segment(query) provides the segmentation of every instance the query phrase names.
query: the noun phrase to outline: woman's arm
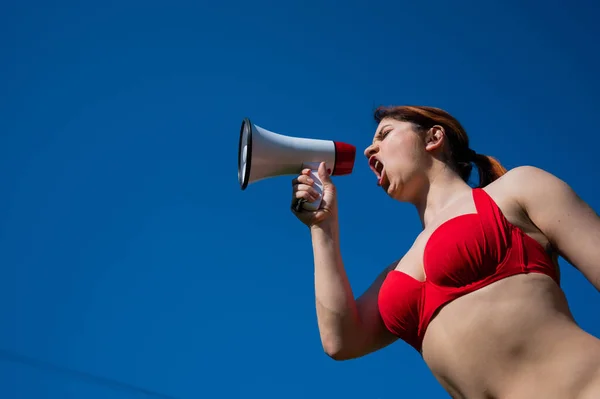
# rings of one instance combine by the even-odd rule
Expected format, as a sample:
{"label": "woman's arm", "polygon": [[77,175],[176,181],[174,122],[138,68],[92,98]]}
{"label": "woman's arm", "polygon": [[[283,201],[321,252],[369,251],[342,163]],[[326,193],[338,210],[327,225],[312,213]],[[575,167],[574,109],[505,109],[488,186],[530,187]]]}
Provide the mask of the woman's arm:
{"label": "woman's arm", "polygon": [[555,176],[541,169],[529,166],[512,169],[506,176],[511,180],[510,185],[515,188],[514,192],[518,202],[527,213],[532,222],[542,231],[561,256],[577,269],[600,291],[600,217],[589,205],[580,198],[568,184]]}
{"label": "woman's arm", "polygon": [[390,267],[386,268],[375,280],[365,293],[355,300],[344,267],[340,251],[339,234],[339,227],[337,217],[333,216],[325,222],[319,225],[311,227],[315,272],[315,295],[318,324],[323,348],[330,357],[337,360],[344,360],[360,357],[384,347],[394,342],[397,338],[386,330],[381,319],[378,309],[377,299],[379,289]]}

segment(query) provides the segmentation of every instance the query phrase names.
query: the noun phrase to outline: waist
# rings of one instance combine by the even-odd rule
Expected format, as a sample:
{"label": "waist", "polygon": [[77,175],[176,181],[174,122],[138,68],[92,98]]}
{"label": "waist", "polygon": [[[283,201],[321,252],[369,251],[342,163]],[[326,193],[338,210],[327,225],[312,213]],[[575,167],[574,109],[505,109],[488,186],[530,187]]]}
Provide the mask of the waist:
{"label": "waist", "polygon": [[600,367],[600,341],[584,332],[577,326],[569,310],[567,302],[561,290],[550,277],[538,274],[529,274],[510,277],[453,301],[442,309],[429,325],[423,341],[423,357],[434,374],[447,389],[454,391],[457,397],[473,395],[477,397],[482,392],[488,392],[491,397],[503,397],[533,389],[534,397],[540,397],[542,387],[556,393],[562,389],[575,389],[587,371]]}

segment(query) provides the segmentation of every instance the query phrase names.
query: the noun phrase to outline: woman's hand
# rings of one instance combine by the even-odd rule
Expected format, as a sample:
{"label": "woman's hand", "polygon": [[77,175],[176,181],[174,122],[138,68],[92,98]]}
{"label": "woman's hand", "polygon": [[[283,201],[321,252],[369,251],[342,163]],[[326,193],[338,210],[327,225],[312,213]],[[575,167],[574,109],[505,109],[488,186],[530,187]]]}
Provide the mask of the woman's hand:
{"label": "woman's hand", "polygon": [[311,171],[309,168],[302,170],[301,175],[292,180],[293,190],[292,194],[293,198],[292,205],[292,211],[301,222],[310,227],[321,223],[331,217],[336,212],[336,189],[325,166],[325,162],[321,162],[318,169],[317,174],[322,183],[322,197],[320,207],[315,211],[309,211],[301,208],[301,204],[296,210],[297,201],[302,201],[311,202],[319,198],[319,194],[315,188],[313,179],[309,176]]}

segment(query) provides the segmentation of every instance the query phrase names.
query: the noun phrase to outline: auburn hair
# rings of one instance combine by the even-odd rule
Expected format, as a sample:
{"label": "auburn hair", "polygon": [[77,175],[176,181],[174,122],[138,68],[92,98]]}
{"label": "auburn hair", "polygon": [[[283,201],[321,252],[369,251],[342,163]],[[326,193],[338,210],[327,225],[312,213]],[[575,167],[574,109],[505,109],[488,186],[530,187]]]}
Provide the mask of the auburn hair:
{"label": "auburn hair", "polygon": [[449,164],[460,176],[467,183],[472,171],[472,164],[477,165],[479,177],[479,187],[486,186],[507,172],[497,159],[491,156],[477,153],[469,147],[469,138],[466,131],[457,119],[447,112],[439,108],[424,106],[409,106],[379,106],[374,113],[374,119],[378,124],[382,119],[387,118],[413,123],[419,132],[424,132],[435,125],[439,125],[444,128],[448,146]]}

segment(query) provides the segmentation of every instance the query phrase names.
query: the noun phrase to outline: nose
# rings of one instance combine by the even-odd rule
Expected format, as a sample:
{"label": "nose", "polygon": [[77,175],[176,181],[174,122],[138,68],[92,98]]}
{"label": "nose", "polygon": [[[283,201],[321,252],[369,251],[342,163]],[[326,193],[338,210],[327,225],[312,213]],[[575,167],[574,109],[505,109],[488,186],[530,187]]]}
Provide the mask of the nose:
{"label": "nose", "polygon": [[377,146],[374,144],[369,145],[364,151],[364,154],[367,159],[368,159],[374,154],[377,152]]}

